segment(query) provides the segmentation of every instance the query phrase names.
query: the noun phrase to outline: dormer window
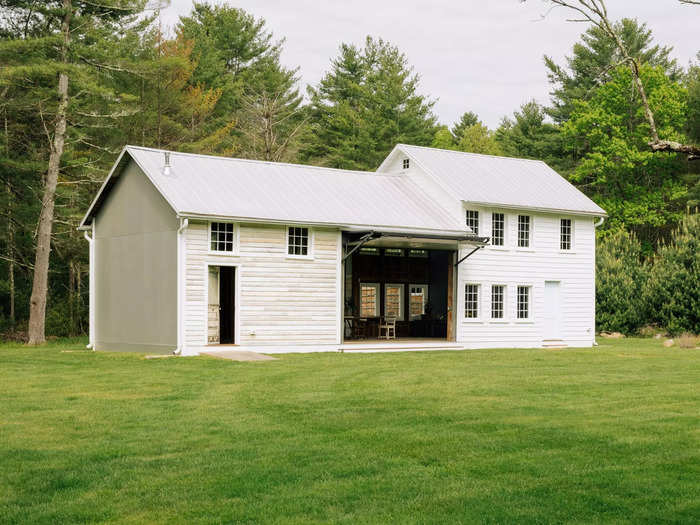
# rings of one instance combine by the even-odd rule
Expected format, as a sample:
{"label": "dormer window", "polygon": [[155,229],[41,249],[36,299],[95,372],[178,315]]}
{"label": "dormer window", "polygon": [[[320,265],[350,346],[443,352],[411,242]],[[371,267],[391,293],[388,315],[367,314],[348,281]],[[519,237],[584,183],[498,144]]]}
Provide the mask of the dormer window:
{"label": "dormer window", "polygon": [[405,169],[409,169],[410,165],[410,161],[408,158],[404,158],[402,162],[403,167],[404,171]]}

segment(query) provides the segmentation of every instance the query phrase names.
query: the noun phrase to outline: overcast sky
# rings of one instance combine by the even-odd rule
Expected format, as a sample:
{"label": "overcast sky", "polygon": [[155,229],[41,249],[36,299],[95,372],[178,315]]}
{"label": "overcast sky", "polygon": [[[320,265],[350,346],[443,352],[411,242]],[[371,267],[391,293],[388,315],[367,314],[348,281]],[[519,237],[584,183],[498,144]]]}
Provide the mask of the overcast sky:
{"label": "overcast sky", "polygon": [[[542,103],[548,102],[549,87],[542,58],[545,53],[562,62],[586,25],[565,22],[568,13],[563,10],[552,11],[544,20],[537,21],[547,9],[543,0],[529,0],[525,3],[515,0],[248,0],[215,0],[240,8],[265,19],[276,38],[286,38],[282,60],[285,65],[300,68],[302,87],[317,83],[329,66],[341,42],[362,44],[366,35],[382,37],[400,48],[421,78],[420,90],[437,100],[435,112],[442,123],[451,124],[466,110],[475,111],[489,127],[495,128],[504,115],[509,115],[523,103],[533,98]],[[676,0],[607,0],[611,18],[635,17],[649,25],[658,43],[674,46],[674,55],[684,67],[700,49],[700,6],[683,6]],[[163,22],[172,28],[177,21],[178,16],[190,12],[192,0],[172,0],[171,6],[163,12]]]}

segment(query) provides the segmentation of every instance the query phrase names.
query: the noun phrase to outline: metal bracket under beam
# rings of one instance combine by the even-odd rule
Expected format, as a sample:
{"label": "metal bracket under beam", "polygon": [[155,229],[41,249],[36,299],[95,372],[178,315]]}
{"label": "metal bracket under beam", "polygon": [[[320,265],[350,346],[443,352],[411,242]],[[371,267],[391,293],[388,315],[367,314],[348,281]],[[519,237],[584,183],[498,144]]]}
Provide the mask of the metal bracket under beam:
{"label": "metal bracket under beam", "polygon": [[477,251],[482,248],[484,247],[482,246],[477,246],[470,252],[455,263],[454,266],[458,266],[460,264],[469,257]]}
{"label": "metal bracket under beam", "polygon": [[349,243],[354,245],[352,249],[343,256],[343,261],[344,261],[365,244],[370,241],[381,236],[382,235],[375,232],[369,232],[356,241]]}

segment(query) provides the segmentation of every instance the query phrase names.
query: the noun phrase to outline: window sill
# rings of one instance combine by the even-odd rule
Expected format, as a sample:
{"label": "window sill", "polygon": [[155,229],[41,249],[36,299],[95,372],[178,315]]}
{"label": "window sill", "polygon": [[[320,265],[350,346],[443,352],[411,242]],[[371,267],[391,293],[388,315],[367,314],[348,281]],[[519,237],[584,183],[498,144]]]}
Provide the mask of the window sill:
{"label": "window sill", "polygon": [[527,253],[534,253],[536,250],[532,247],[525,248],[523,247],[517,247],[514,249],[516,252]]}
{"label": "window sill", "polygon": [[208,255],[219,256],[225,256],[229,257],[233,256],[236,257],[240,254],[236,251],[230,251],[232,252],[226,251],[215,251],[209,250],[211,251],[207,251]]}
{"label": "window sill", "polygon": [[558,252],[563,255],[572,255],[577,253],[576,251],[572,250],[563,250],[559,249]]}
{"label": "window sill", "polygon": [[311,255],[294,255],[286,254],[285,257],[286,259],[299,260],[312,260],[315,258]]}
{"label": "window sill", "polygon": [[462,321],[462,323],[469,324],[484,324],[484,321],[481,319],[468,318],[464,318]]}
{"label": "window sill", "polygon": [[519,319],[514,321],[517,324],[534,324],[534,320],[530,319]]}
{"label": "window sill", "polygon": [[503,246],[495,246],[489,245],[488,247],[489,251],[511,251],[511,248]]}
{"label": "window sill", "polygon": [[490,319],[489,324],[500,324],[504,325],[506,324],[510,324],[510,321],[508,320],[491,320]]}

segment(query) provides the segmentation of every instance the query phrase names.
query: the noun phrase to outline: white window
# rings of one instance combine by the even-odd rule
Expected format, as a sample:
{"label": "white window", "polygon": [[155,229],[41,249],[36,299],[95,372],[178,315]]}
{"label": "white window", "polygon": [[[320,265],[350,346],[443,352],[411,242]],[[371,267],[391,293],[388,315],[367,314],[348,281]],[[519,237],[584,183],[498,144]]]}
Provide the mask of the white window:
{"label": "white window", "polygon": [[475,210],[466,210],[466,224],[471,230],[474,235],[479,235],[479,212]]}
{"label": "white window", "polygon": [[529,319],[531,314],[530,304],[531,296],[531,286],[518,285],[517,288],[517,302],[516,306],[517,316],[518,319]]}
{"label": "white window", "polygon": [[492,285],[491,290],[491,319],[504,319],[505,291],[505,285]]}
{"label": "white window", "polygon": [[428,298],[428,285],[421,285],[411,284],[409,287],[410,294],[409,295],[409,319],[411,320],[418,319],[426,313],[426,306]]}
{"label": "white window", "polygon": [[572,223],[571,219],[566,219],[562,218],[560,221],[560,250],[571,250],[572,246]]}
{"label": "white window", "polygon": [[210,251],[215,252],[233,253],[235,251],[236,237],[235,224],[228,222],[211,222],[209,230],[210,247]]}
{"label": "white window", "polygon": [[492,235],[491,244],[494,246],[504,246],[505,240],[505,213],[492,213]]}
{"label": "white window", "polygon": [[287,254],[291,256],[308,257],[311,252],[309,227],[301,227],[291,226],[287,228]]}
{"label": "white window", "polygon": [[402,321],[404,317],[403,313],[404,307],[403,309],[404,286],[403,284],[385,284],[385,291],[384,316],[388,318],[395,318]]}
{"label": "white window", "polygon": [[406,158],[404,158],[402,162],[403,169],[409,169],[410,165],[410,159]]}
{"label": "white window", "polygon": [[480,286],[477,284],[465,284],[465,318],[472,319],[477,319],[479,316],[479,290]]}
{"label": "white window", "polygon": [[518,215],[518,247],[525,248],[530,247],[530,237],[531,217],[526,215]]}
{"label": "white window", "polygon": [[360,283],[360,317],[378,317],[379,313],[379,283]]}

